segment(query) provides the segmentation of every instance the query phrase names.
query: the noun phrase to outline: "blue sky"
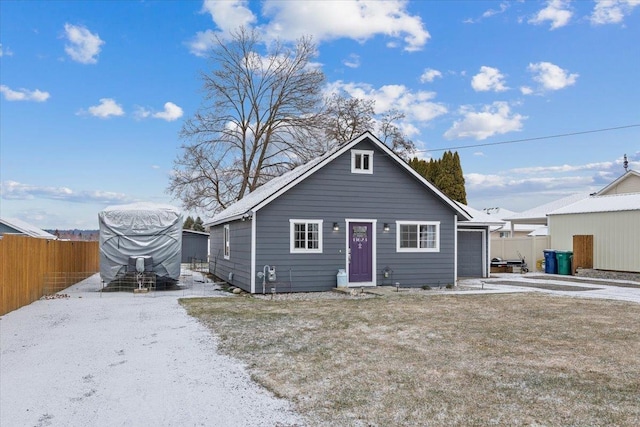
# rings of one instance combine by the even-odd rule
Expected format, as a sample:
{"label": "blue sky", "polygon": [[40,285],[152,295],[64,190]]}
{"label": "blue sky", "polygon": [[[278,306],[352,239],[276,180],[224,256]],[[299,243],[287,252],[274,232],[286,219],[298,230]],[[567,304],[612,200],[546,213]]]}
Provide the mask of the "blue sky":
{"label": "blue sky", "polygon": [[[627,154],[632,169],[640,169],[640,0],[579,1],[398,1],[376,2],[220,1],[0,1],[0,217],[15,217],[43,228],[98,228],[97,213],[108,205],[142,201],[181,205],[165,191],[182,142],[177,136],[184,120],[194,114],[202,100],[200,73],[207,70],[206,49],[213,33],[227,33],[241,25],[256,27],[268,38],[291,40],[310,34],[318,45],[317,61],[327,77],[327,91],[339,87],[354,96],[375,100],[379,114],[393,107],[407,114],[401,127],[419,148],[421,158],[440,157],[443,149],[458,150],[464,170],[469,205],[475,208],[501,207],[518,212],[578,192],[593,192],[623,174],[622,157]],[[508,142],[565,134],[575,135],[518,142]]]}

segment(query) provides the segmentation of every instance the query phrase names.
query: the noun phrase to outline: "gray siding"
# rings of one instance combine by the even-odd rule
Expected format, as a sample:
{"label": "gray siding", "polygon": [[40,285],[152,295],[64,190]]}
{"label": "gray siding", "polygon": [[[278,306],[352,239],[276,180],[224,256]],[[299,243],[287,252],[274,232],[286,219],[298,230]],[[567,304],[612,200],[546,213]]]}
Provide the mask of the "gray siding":
{"label": "gray siding", "polygon": [[181,261],[182,263],[201,262],[206,262],[208,259],[208,236],[206,235],[187,232],[183,231],[182,240],[182,252]]}
{"label": "gray siding", "polygon": [[[375,274],[377,284],[387,284],[386,281],[399,282],[401,286],[435,286],[454,283],[455,232],[455,211],[398,165],[366,140],[353,148],[358,149],[376,150],[373,157],[373,174],[351,174],[351,155],[348,151],[257,212],[256,269],[261,270],[265,264],[276,266],[278,279],[275,283],[277,291],[312,291],[327,290],[336,286],[336,275],[339,268],[346,268],[346,228],[345,219],[376,219],[377,253],[377,266]],[[396,248],[396,220],[419,221],[440,221],[440,251],[436,253],[397,253]],[[323,254],[291,254],[289,224],[291,219],[323,219]],[[383,283],[382,269],[388,266],[393,271],[392,276]],[[336,232],[331,228],[334,222],[339,222],[340,230]],[[262,292],[262,281],[256,283],[256,292]],[[391,229],[387,232],[383,231],[383,223],[388,223]]]}
{"label": "gray siding", "polygon": [[2,224],[0,222],[0,235],[7,234],[25,234],[17,230],[12,227],[6,226],[8,225]]}
{"label": "gray siding", "polygon": [[483,233],[480,231],[458,231],[458,277],[483,277],[483,238]]}
{"label": "gray siding", "polygon": [[[250,293],[251,244],[251,221],[235,221],[229,223],[230,239],[230,257],[228,260],[224,258],[223,237],[223,225],[219,225],[211,228],[210,243],[210,256],[209,271],[217,277]],[[229,273],[233,273],[233,278],[229,281]]]}

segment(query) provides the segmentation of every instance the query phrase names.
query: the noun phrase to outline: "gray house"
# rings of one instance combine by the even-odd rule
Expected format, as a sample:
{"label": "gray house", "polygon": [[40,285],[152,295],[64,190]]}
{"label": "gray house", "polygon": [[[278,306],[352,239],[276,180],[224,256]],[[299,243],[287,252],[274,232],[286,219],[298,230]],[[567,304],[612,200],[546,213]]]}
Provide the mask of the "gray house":
{"label": "gray house", "polygon": [[204,262],[208,261],[209,240],[209,234],[210,233],[184,229],[182,231],[182,240],[181,263]]}
{"label": "gray house", "polygon": [[210,272],[250,293],[320,291],[329,290],[337,285],[355,287],[399,284],[404,287],[441,286],[455,283],[457,279],[457,259],[458,221],[470,221],[471,215],[423,178],[384,144],[368,131],[350,142],[267,183],[217,215],[207,224],[210,228]]}

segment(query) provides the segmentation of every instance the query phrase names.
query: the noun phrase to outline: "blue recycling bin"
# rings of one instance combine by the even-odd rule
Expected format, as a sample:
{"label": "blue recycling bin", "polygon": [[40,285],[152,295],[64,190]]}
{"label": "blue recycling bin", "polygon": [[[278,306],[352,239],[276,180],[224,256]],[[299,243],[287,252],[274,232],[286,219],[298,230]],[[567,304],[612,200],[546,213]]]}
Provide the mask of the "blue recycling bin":
{"label": "blue recycling bin", "polygon": [[550,274],[558,274],[558,268],[556,257],[556,250],[544,250],[545,264],[545,273]]}

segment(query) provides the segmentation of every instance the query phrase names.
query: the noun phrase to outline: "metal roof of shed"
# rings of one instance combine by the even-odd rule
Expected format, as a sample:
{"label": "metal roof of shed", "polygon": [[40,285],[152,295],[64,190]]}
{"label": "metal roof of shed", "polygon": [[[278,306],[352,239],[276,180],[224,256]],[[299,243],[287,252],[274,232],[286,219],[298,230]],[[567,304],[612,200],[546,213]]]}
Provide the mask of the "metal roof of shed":
{"label": "metal roof of shed", "polygon": [[45,231],[28,223],[23,221],[16,218],[0,218],[0,223],[5,225],[18,231],[18,234],[23,234],[27,235],[31,237],[49,239],[54,240],[58,238],[56,236]]}
{"label": "metal roof of shed", "polygon": [[605,212],[634,211],[640,211],[640,193],[628,193],[624,194],[616,194],[604,196],[592,196],[555,210],[547,215],[575,214]]}

